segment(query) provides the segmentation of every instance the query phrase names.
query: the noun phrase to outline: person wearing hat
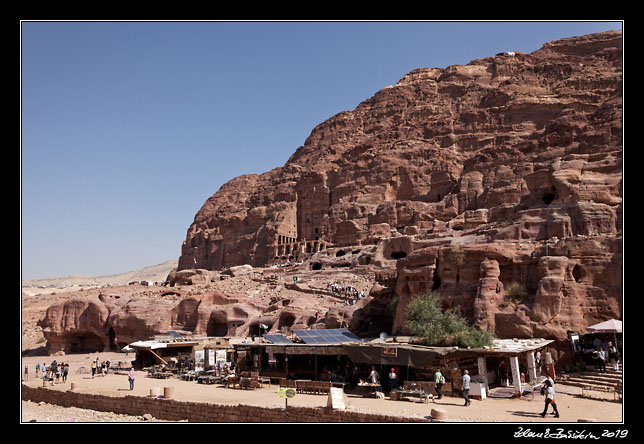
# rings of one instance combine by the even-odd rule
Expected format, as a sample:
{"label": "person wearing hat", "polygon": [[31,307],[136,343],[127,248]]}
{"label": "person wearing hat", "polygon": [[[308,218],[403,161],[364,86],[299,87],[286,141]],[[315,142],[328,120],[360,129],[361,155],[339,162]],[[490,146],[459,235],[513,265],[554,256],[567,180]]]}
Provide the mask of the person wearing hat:
{"label": "person wearing hat", "polygon": [[398,389],[399,385],[398,376],[394,368],[391,368],[389,375],[389,386],[390,390]]}

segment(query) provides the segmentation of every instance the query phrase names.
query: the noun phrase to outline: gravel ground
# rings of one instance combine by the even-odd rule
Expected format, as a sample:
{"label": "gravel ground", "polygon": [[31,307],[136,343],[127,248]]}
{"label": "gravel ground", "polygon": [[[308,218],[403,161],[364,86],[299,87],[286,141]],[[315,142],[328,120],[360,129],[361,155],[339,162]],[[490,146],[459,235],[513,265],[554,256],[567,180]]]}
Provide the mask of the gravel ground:
{"label": "gravel ground", "polygon": [[[527,396],[517,399],[506,397],[500,389],[495,389],[490,398],[482,401],[474,399],[470,407],[464,407],[462,398],[448,396],[427,404],[414,399],[409,401],[392,401],[388,399],[363,398],[352,394],[347,394],[348,409],[359,412],[385,414],[396,416],[426,418],[433,407],[440,407],[447,412],[448,422],[483,422],[538,423],[575,422],[580,418],[590,418],[604,422],[621,422],[623,418],[623,404],[611,401],[612,394],[597,394],[597,399],[582,398],[580,388],[556,384],[557,402],[562,418],[542,418],[537,414],[543,410],[543,398],[537,393],[535,397]],[[277,386],[273,384],[256,390],[242,390],[226,388],[220,385],[203,385],[174,378],[162,380],[147,377],[145,372],[137,371],[134,390],[130,392],[126,374],[113,374],[92,378],[90,373],[78,372],[82,368],[89,369],[89,362],[97,357],[115,362],[126,359],[123,353],[101,353],[88,355],[84,354],[69,355],[56,357],[58,361],[70,363],[70,374],[67,382],[50,386],[51,390],[69,390],[71,383],[75,383],[77,392],[113,396],[149,396],[152,389],[160,390],[164,387],[174,387],[174,399],[181,401],[203,402],[224,405],[252,405],[270,408],[284,408],[284,400],[277,397]],[[149,417],[134,416],[72,408],[23,401],[21,414],[23,423],[31,421],[44,422],[166,422]],[[327,396],[299,393],[288,406],[313,408],[326,406]],[[22,364],[33,370],[36,363],[51,362],[53,357],[23,357]],[[23,383],[33,387],[42,387],[42,380],[31,377]]]}
{"label": "gravel ground", "polygon": [[149,415],[141,416],[131,416],[107,412],[103,412],[72,407],[65,407],[49,404],[42,402],[36,403],[29,401],[22,401],[21,410],[22,423],[58,423],[81,422],[110,423],[109,422],[121,423],[134,422],[171,422],[158,420]]}

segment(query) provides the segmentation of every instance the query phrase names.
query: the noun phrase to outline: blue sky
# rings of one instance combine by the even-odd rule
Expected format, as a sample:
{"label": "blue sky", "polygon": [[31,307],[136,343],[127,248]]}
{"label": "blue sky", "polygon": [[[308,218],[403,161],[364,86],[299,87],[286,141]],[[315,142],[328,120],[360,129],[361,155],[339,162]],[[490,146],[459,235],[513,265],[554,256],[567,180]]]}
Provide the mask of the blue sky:
{"label": "blue sky", "polygon": [[622,28],[622,22],[214,22],[21,22],[21,250],[22,280],[82,274],[97,276],[120,273],[178,258],[186,232],[203,203],[228,180],[245,173],[261,173],[283,165],[293,152],[303,144],[314,127],[339,112],[351,110],[387,85],[392,85],[413,69],[428,67],[442,68],[507,51],[533,52],[551,40]]}

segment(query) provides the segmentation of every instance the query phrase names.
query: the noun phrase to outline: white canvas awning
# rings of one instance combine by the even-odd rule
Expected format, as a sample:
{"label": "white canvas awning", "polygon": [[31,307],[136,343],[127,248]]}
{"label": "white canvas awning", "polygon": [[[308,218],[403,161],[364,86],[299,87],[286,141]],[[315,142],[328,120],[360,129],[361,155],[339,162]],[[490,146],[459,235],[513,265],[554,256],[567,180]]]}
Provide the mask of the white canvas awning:
{"label": "white canvas awning", "polygon": [[610,320],[606,321],[587,327],[588,331],[596,333],[622,333],[622,321],[614,319]]}
{"label": "white canvas awning", "polygon": [[160,342],[154,341],[139,341],[129,344],[128,346],[134,349],[138,348],[141,349],[152,349],[167,348],[167,343]]}

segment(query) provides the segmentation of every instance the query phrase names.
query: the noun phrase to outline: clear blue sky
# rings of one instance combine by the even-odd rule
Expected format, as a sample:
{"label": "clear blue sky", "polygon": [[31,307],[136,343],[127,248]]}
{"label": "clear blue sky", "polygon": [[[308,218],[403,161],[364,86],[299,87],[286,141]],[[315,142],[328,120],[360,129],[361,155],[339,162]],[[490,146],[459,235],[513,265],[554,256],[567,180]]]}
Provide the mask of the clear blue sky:
{"label": "clear blue sky", "polygon": [[261,173],[283,165],[316,125],[339,112],[351,110],[387,85],[393,85],[410,70],[426,67],[442,68],[507,51],[533,52],[550,40],[622,28],[622,22],[483,22],[22,22],[21,27],[21,211],[21,244],[22,280],[82,274],[97,276],[120,273],[178,258],[186,232],[203,203],[227,181],[244,173]]}

